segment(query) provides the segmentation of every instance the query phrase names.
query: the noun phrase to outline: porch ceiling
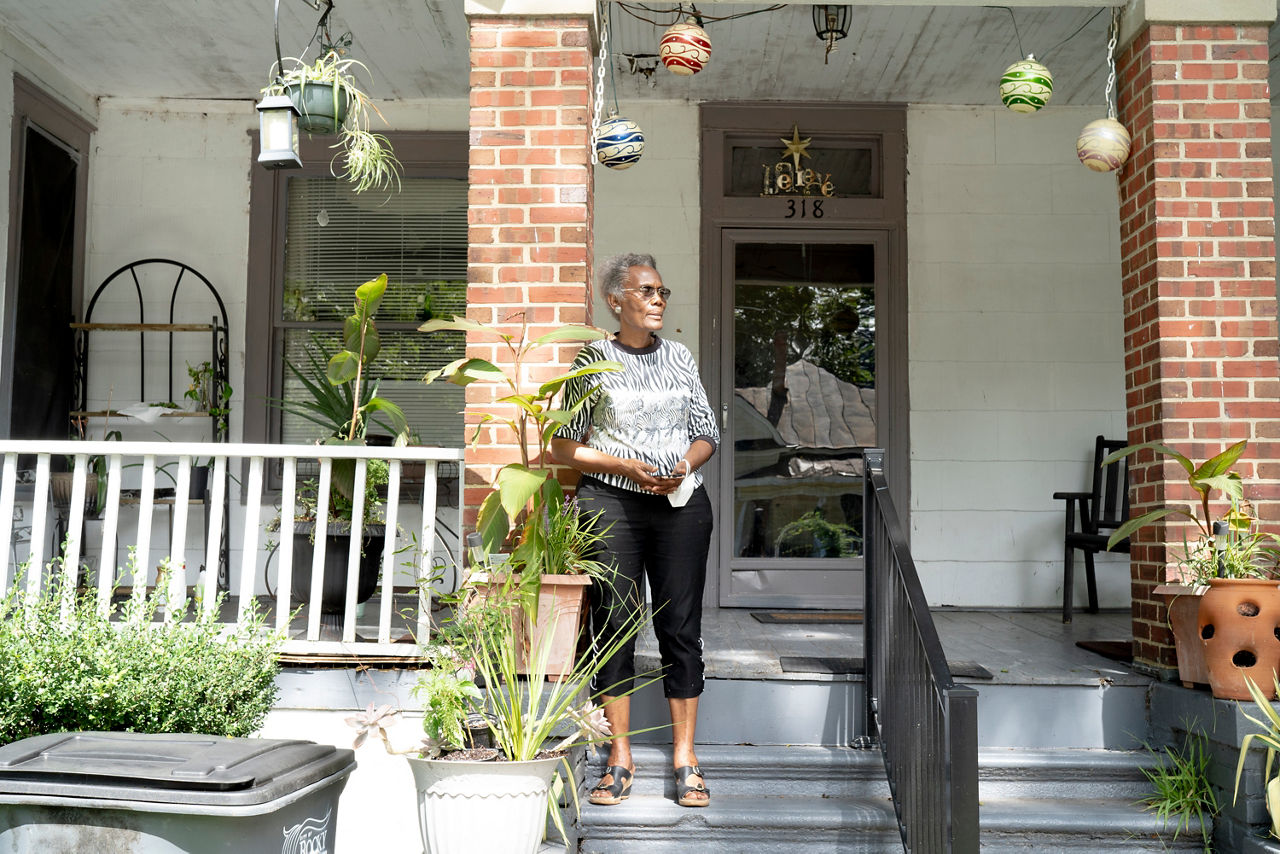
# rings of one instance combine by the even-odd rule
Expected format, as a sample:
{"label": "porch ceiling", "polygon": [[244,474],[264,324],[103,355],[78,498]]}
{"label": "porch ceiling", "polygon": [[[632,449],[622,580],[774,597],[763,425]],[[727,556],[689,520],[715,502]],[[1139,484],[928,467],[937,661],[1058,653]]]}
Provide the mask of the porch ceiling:
{"label": "porch ceiling", "polygon": [[[1000,72],[1023,52],[1035,53],[1055,73],[1055,104],[1103,105],[1107,11],[1104,7],[1023,5],[1015,0],[1013,18],[1004,7],[963,6],[944,0],[946,5],[854,5],[851,32],[824,66],[822,45],[813,33],[810,6],[799,4],[732,20],[710,20],[767,8],[763,5],[708,4],[705,8],[714,54],[708,68],[693,77],[677,77],[661,68],[649,77],[632,73],[622,53],[651,54],[674,14],[637,12],[657,23],[639,20],[616,3],[609,3],[617,99],[624,112],[627,101],[658,99],[723,100],[789,100],[993,104]],[[271,0],[228,0],[176,4],[168,0],[0,0],[0,25],[52,63],[92,96],[256,99],[274,59]],[[353,55],[370,67],[376,99],[461,98],[468,94],[466,21],[461,0],[337,0],[331,30],[354,32]],[[282,53],[296,56],[310,37],[318,16],[305,1],[280,0]],[[673,8],[673,4],[649,4],[650,8]],[[1280,49],[1273,31],[1273,54]]]}

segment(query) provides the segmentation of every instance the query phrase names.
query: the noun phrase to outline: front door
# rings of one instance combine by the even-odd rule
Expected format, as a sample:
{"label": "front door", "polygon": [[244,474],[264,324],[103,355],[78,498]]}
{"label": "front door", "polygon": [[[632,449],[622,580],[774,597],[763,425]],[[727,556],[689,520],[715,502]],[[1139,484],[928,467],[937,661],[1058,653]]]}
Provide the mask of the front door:
{"label": "front door", "polygon": [[877,433],[877,349],[885,327],[877,322],[877,306],[888,286],[889,234],[882,230],[723,229],[718,315],[723,321],[718,342],[718,394],[723,430],[719,470],[718,544],[722,606],[857,608],[862,601],[862,448],[882,445]]}

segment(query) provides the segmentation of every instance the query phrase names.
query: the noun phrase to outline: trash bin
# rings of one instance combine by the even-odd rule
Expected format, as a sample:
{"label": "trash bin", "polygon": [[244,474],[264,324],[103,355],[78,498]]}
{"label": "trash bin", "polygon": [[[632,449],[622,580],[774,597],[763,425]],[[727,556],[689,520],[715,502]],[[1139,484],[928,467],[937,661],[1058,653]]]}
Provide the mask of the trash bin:
{"label": "trash bin", "polygon": [[0,747],[0,850],[49,854],[228,854],[333,854],[338,798],[355,763],[353,751],[305,741],[232,738],[205,735],[80,732],[37,736]]}

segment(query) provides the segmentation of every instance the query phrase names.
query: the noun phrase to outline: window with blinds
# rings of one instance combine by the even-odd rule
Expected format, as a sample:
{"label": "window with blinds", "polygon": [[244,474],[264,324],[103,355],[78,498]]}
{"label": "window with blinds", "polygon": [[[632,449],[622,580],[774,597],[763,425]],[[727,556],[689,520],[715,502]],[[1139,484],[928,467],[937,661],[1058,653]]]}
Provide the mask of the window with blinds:
{"label": "window with blinds", "polygon": [[[423,374],[465,354],[465,336],[461,333],[422,334],[417,327],[429,317],[465,315],[467,258],[467,181],[463,178],[403,178],[400,192],[384,196],[354,194],[347,182],[327,177],[293,177],[288,184],[283,297],[276,322],[286,361],[311,377],[340,344],[342,320],[352,312],[355,287],[385,272],[389,286],[376,317],[382,348],[371,366],[371,378],[378,383],[378,394],[398,404],[406,413],[416,441],[429,445],[461,447],[465,441],[463,425],[464,389],[446,383],[422,384]],[[325,435],[323,427],[286,413],[280,441],[306,443]],[[309,395],[300,380],[287,368],[284,372],[283,396],[292,400]],[[391,432],[374,422],[369,435]]]}

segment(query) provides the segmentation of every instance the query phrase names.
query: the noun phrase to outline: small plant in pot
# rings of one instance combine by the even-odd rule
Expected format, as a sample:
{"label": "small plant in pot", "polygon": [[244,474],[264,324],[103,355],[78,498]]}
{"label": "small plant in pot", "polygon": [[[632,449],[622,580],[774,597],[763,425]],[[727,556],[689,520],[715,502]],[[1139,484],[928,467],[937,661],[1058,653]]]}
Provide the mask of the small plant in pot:
{"label": "small plant in pot", "polygon": [[[586,689],[606,661],[642,627],[642,612],[637,611],[616,635],[603,640],[591,653],[580,658],[566,679],[552,683],[545,679],[550,649],[546,643],[526,649],[518,638],[518,616],[509,604],[490,598],[481,631],[470,621],[467,630],[449,633],[450,653],[433,655],[433,668],[421,677],[415,693],[424,705],[424,739],[409,749],[395,748],[387,730],[400,716],[391,706],[370,707],[347,722],[358,730],[357,746],[375,732],[389,752],[407,755],[418,791],[418,809],[425,850],[438,854],[473,854],[480,851],[532,854],[543,839],[548,814],[564,837],[559,810],[549,799],[557,774],[574,781],[568,750],[577,745],[597,743],[611,737],[609,725],[595,699],[620,692],[614,685],[586,697]],[[493,747],[478,747],[469,733],[475,720],[487,722]],[[528,679],[519,674],[521,659],[528,656]],[[576,799],[577,781],[564,786]],[[474,682],[483,680],[483,693]]]}
{"label": "small plant in pot", "polygon": [[[1109,547],[1146,525],[1171,517],[1187,519],[1194,523],[1194,541],[1184,539],[1180,561],[1187,596],[1207,587],[1196,613],[1196,634],[1203,649],[1208,680],[1215,697],[1226,699],[1250,699],[1246,676],[1270,685],[1270,675],[1280,664],[1280,641],[1273,628],[1280,623],[1280,574],[1277,570],[1279,536],[1260,530],[1244,494],[1243,478],[1232,469],[1248,445],[1242,440],[1198,465],[1180,453],[1159,443],[1144,443],[1119,450],[1103,461],[1105,465],[1121,456],[1147,450],[1176,461],[1187,474],[1187,483],[1200,497],[1195,511],[1183,504],[1161,507],[1127,521],[1110,536]],[[1226,509],[1215,519],[1213,502],[1226,500]]]}
{"label": "small plant in pot", "polygon": [[307,62],[300,58],[285,58],[274,81],[262,89],[263,95],[288,95],[300,113],[299,129],[314,134],[337,134],[338,142],[332,147],[342,149],[338,156],[343,156],[342,177],[354,185],[355,193],[373,188],[386,189],[399,186],[400,164],[387,137],[370,131],[370,111],[384,118],[356,79],[357,70],[368,76],[368,68],[357,60],[344,56],[338,48],[329,46],[315,62]]}
{"label": "small plant in pot", "polygon": [[1262,731],[1247,733],[1242,739],[1235,777],[1233,796],[1233,804],[1238,796],[1241,779],[1244,773],[1250,746],[1256,739],[1265,749],[1265,764],[1262,775],[1264,798],[1271,821],[1270,833],[1273,838],[1280,839],[1280,770],[1275,761],[1277,753],[1280,749],[1280,715],[1270,701],[1269,697],[1275,697],[1280,691],[1280,678],[1273,674],[1270,692],[1264,692],[1253,680],[1246,677],[1245,681],[1256,711],[1262,713],[1260,719],[1242,710],[1243,716]]}
{"label": "small plant in pot", "polygon": [[[368,368],[381,349],[374,317],[388,285],[385,273],[355,289],[354,312],[344,320],[341,347],[326,359],[308,351],[309,365],[304,369],[289,363],[288,368],[299,380],[307,396],[270,401],[282,410],[322,426],[328,433],[319,443],[329,445],[365,445],[370,422],[377,420],[392,431],[396,445],[406,443],[409,431],[406,417],[398,405],[377,395],[377,383],[368,381]],[[294,565],[309,567],[317,529],[324,528],[326,535],[325,591],[321,608],[328,613],[341,612],[346,590],[346,558],[356,513],[356,460],[335,460],[331,465],[332,489],[328,495],[320,494],[317,483],[304,483],[299,498],[300,512],[295,515]],[[390,466],[383,460],[367,461],[365,486],[360,507],[362,553],[358,601],[364,601],[375,590],[385,534],[383,526],[377,524],[379,505],[377,489],[387,483]],[[303,597],[309,593],[310,584],[294,586]],[[323,526],[316,521],[320,515],[327,520]]]}
{"label": "small plant in pot", "polygon": [[549,464],[548,444],[558,429],[568,422],[587,398],[568,410],[555,407],[554,399],[568,380],[621,369],[619,362],[598,361],[551,378],[531,390],[521,384],[529,364],[543,348],[569,343],[582,343],[607,337],[603,329],[577,325],[562,326],[530,340],[527,317],[522,320],[518,335],[467,318],[431,319],[419,328],[423,332],[458,331],[497,342],[505,353],[506,369],[481,358],[462,358],[426,375],[425,383],[443,380],[464,387],[474,382],[495,383],[503,390],[494,411],[482,414],[471,441],[478,443],[487,424],[502,425],[516,440],[521,460],[503,465],[477,513],[477,532],[481,538],[482,574],[471,577],[472,585],[488,586],[496,582],[488,555],[508,553],[501,571],[515,575],[530,634],[539,634],[550,613],[570,615],[558,623],[561,636],[558,648],[566,653],[549,672],[564,674],[570,669],[588,584],[603,568],[588,558],[603,531],[593,531],[591,520],[580,517],[576,502],[566,502],[563,489]]}

